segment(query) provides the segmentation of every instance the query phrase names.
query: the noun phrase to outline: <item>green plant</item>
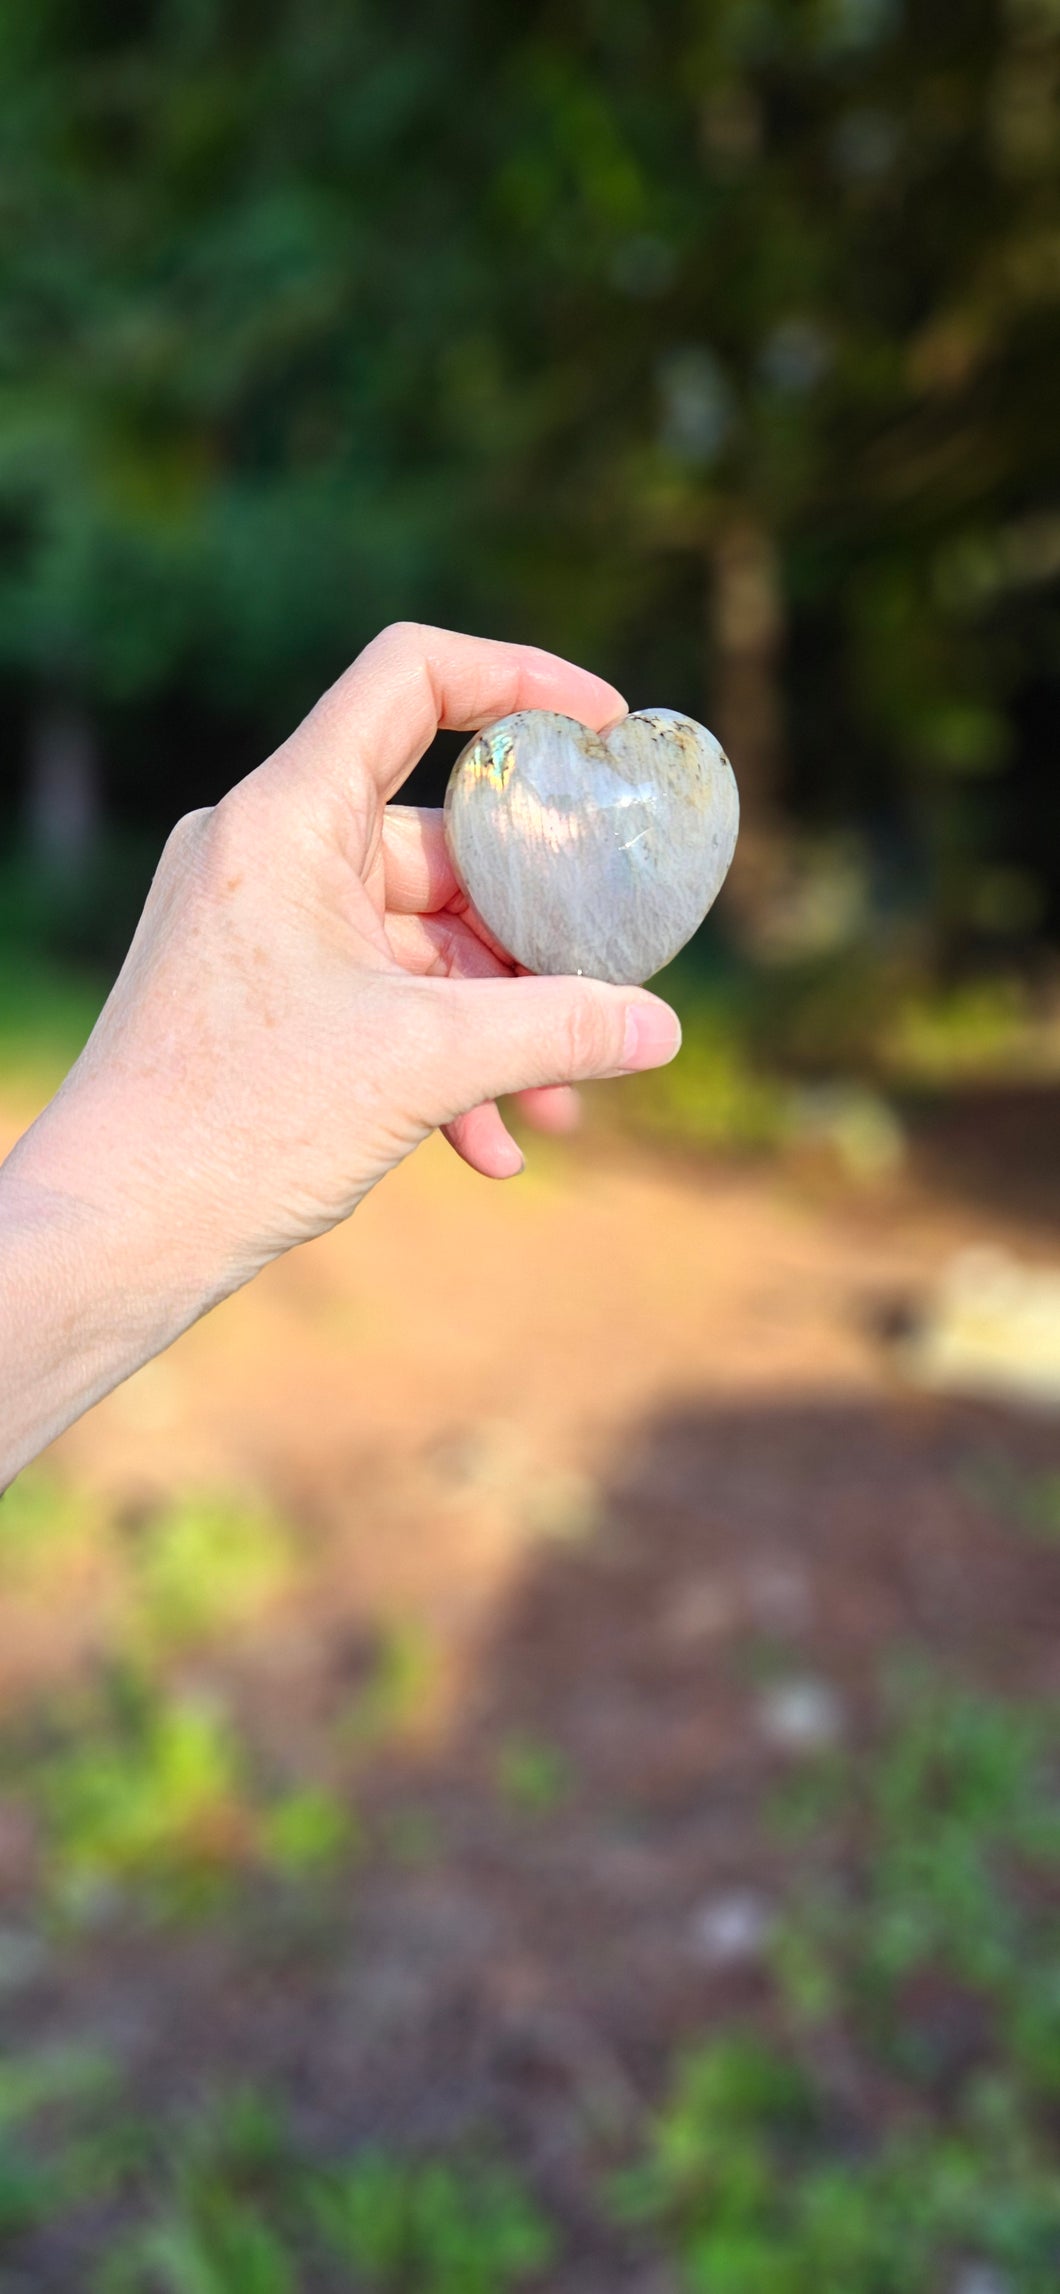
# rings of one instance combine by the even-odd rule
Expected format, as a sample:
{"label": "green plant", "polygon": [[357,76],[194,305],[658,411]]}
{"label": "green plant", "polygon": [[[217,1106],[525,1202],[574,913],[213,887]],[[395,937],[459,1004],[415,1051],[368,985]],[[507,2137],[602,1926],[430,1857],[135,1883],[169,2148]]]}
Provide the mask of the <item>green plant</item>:
{"label": "green plant", "polygon": [[267,1508],[220,1493],[192,1493],[176,1500],[145,1523],[138,1536],[125,1633],[128,1644],[153,1655],[231,1630],[272,1602],[288,1583],[294,1563],[293,1541],[287,1529]]}
{"label": "green plant", "polygon": [[[1060,2094],[1060,2007],[1054,1973],[1059,1932],[1054,1904],[1060,1865],[1060,1813],[1046,1717],[996,1700],[938,1686],[915,1670],[903,1670],[891,1686],[896,1721],[873,1758],[833,1762],[822,1771],[821,1790],[806,1812],[818,1831],[817,1874],[778,1937],[777,1966],[791,2006],[817,2019],[840,2010],[906,2073],[930,2082],[951,2049],[953,2020],[977,2031],[976,2056],[1009,2055],[1017,2074],[1048,2093]],[[920,1993],[926,1984],[936,1995],[936,2013],[926,2017]]]}
{"label": "green plant", "polygon": [[[167,2130],[167,2140],[156,2156],[150,2217],[119,2236],[104,2260],[96,2281],[101,2294],[294,2294],[299,2282],[287,2242],[274,2217],[290,2189],[295,2164],[284,2120],[270,2097],[249,2086],[211,2099],[196,2114]],[[164,2159],[159,2190],[158,2170]]]}
{"label": "green plant", "polygon": [[95,1724],[66,1738],[45,1754],[34,1780],[34,1798],[43,1817],[53,1879],[62,1900],[75,1909],[92,1902],[100,1890],[118,1883],[182,1897],[205,1890],[247,1846],[246,1790],[241,1749],[224,1715],[207,1703],[163,1696],[114,1683]]}
{"label": "green plant", "polygon": [[1060,1540],[1060,1472],[1050,1471],[1036,1475],[1026,1473],[999,1452],[990,1452],[967,1461],[960,1475],[961,1485],[968,1496],[1005,1520],[1013,1523],[1047,1544]]}
{"label": "green plant", "polygon": [[59,1562],[68,1562],[76,1549],[91,1550],[99,1541],[102,1526],[99,1506],[82,1491],[69,1487],[47,1468],[37,1467],[22,1473],[0,1498],[0,1581],[9,1590],[52,1586]]}
{"label": "green plant", "polygon": [[289,1791],[265,1810],[260,1819],[260,1842],[265,1861],[276,1869],[296,1877],[323,1869],[351,1851],[355,1841],[355,1830],[349,1813],[326,1787],[307,1784]]}
{"label": "green plant", "polygon": [[250,2205],[226,2199],[203,2208],[193,2221],[164,2217],[127,2241],[111,2258],[96,2279],[101,2294],[295,2294],[298,2283],[295,2266],[279,2236]]}
{"label": "green plant", "polygon": [[1060,2251],[1060,2179],[1048,2140],[1022,2118],[1009,2095],[983,2081],[945,2128],[924,2119],[875,2141],[844,2099],[780,2048],[740,2035],[718,2040],[686,2056],[650,2132],[645,2158],[617,2187],[617,2205],[628,2219],[653,2225],[671,2249],[691,2294],[871,2294],[935,2294],[968,2254],[1011,2272],[1014,2294],[1050,2294]]}
{"label": "green plant", "polygon": [[471,2164],[461,2168],[441,2161],[406,2162],[368,2151],[350,2163],[312,2182],[307,2201],[325,2246],[340,2263],[366,2276],[372,2285],[399,2294],[504,2294],[538,2275],[550,2262],[553,2244],[547,2224],[512,2175],[502,2167]]}
{"label": "green plant", "polygon": [[78,1917],[116,1890],[160,1912],[186,1914],[209,1908],[241,1870],[262,1865],[297,1875],[331,1861],[347,1846],[351,1828],[343,1810],[322,1787],[265,1788],[258,1779],[246,1748],[224,1710],[211,1702],[173,1693],[121,1669],[72,1705],[49,1714],[50,1734],[41,1749],[24,1751],[17,1763],[20,1790],[42,1822],[47,1883],[59,1906]]}
{"label": "green plant", "polygon": [[0,2253],[26,2231],[49,2218],[90,2188],[98,2190],[107,2178],[100,2171],[102,2160],[92,2131],[101,2107],[112,2100],[115,2076],[107,2057],[92,2049],[66,2048],[0,2062]]}
{"label": "green plant", "polygon": [[1033,1067],[1034,1037],[1028,999],[1015,979],[995,977],[976,979],[947,990],[927,983],[909,990],[892,1011],[881,1034],[880,1053],[885,1065],[893,1075],[923,1083],[936,1083]]}
{"label": "green plant", "polygon": [[623,1095],[621,1114],[640,1130],[695,1145],[726,1151],[760,1150],[777,1146],[786,1133],[788,1093],[782,1081],[754,1056],[740,999],[709,993],[679,977],[671,991],[665,976],[656,984],[662,993],[673,992],[683,1025],[682,1057],[666,1068],[653,1072],[650,1090],[635,1079]]}
{"label": "green plant", "polygon": [[963,2260],[989,2266],[1013,2294],[1048,2294],[1060,2265],[1060,2180],[1053,2136],[1060,2080],[1057,1884],[1060,1873],[1060,1806],[1049,1716],[940,1682],[916,1666],[903,1665],[888,1684],[889,1721],[879,1741],[821,1762],[815,1776],[800,1779],[783,1812],[789,1850],[802,1836],[807,1874],[778,1927],[774,1961],[780,2039],[741,2033],[710,2041],[679,2064],[640,2161],[619,2187],[622,2207],[654,2228],[675,2253],[687,2288],[716,2294],[932,2294],[952,2284]]}
{"label": "green plant", "polygon": [[341,1742],[353,1750],[366,1752],[415,1725],[438,1677],[439,1652],[424,1624],[412,1618],[393,1621],[383,1631],[373,1657],[368,1678],[340,1715],[336,1730]]}
{"label": "green plant", "polygon": [[504,1739],[498,1749],[496,1760],[497,1785],[502,1797],[518,1810],[526,1815],[545,1814],[569,1797],[573,1780],[569,1760],[558,1746],[528,1736],[513,1735]]}

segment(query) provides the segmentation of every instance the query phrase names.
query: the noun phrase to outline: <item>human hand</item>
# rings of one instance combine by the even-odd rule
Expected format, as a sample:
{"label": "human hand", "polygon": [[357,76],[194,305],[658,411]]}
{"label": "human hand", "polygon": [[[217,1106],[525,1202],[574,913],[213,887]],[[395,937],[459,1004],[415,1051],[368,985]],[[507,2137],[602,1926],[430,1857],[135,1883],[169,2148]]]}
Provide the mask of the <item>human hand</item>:
{"label": "human hand", "polygon": [[[130,1336],[116,1378],[281,1252],[345,1219],[374,1183],[438,1126],[472,1165],[493,1177],[514,1173],[522,1160],[493,1103],[500,1094],[542,1092],[666,1062],[680,1042],[676,1017],[652,994],[581,979],[518,977],[464,903],[447,862],[439,815],[386,805],[441,725],[469,731],[516,708],[556,708],[600,728],[623,713],[621,698],[600,679],[536,650],[398,624],[373,642],[276,753],[210,810],[186,816],[169,839],[125,965],[85,1050],[60,1092],[8,1161],[3,1178],[32,1214],[57,1206],[79,1264],[100,1235],[132,1295]],[[548,1095],[536,1103],[547,1124],[564,1113]]]}

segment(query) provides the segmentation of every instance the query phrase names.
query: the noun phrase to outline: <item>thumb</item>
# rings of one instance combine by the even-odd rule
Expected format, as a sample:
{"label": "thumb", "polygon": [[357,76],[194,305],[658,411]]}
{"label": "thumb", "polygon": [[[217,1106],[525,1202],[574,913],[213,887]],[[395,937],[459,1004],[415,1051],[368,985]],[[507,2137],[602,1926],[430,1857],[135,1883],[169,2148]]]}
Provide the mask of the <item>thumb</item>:
{"label": "thumb", "polygon": [[436,1026],[420,1075],[433,1104],[422,1111],[435,1125],[448,1122],[481,1102],[523,1090],[632,1073],[667,1063],[681,1046],[680,1024],[674,1012],[659,998],[640,989],[622,988],[584,978],[529,976],[478,980],[440,980],[422,984],[436,989]]}

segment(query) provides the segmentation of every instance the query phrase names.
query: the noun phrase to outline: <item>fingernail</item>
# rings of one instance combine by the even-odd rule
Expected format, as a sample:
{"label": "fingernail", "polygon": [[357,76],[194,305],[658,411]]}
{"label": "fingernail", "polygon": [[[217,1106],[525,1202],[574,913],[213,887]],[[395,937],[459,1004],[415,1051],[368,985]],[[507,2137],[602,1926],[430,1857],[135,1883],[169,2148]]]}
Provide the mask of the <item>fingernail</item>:
{"label": "fingernail", "polygon": [[654,999],[627,1006],[623,1055],[623,1072],[629,1073],[666,1064],[676,1055],[681,1043],[681,1027],[675,1013],[660,1000]]}
{"label": "fingernail", "polygon": [[521,1151],[513,1140],[509,1139],[498,1144],[495,1154],[495,1163],[498,1176],[504,1178],[517,1176],[525,1170],[525,1158]]}

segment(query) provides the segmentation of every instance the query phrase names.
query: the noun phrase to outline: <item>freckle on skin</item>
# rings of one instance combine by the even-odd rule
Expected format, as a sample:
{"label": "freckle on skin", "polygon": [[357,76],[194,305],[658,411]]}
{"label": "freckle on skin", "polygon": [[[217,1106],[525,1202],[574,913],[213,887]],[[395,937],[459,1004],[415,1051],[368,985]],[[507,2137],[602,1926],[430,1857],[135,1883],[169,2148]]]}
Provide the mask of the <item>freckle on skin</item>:
{"label": "freckle on skin", "polygon": [[236,891],[243,881],[242,872],[238,872],[226,880],[226,890],[230,893]]}

